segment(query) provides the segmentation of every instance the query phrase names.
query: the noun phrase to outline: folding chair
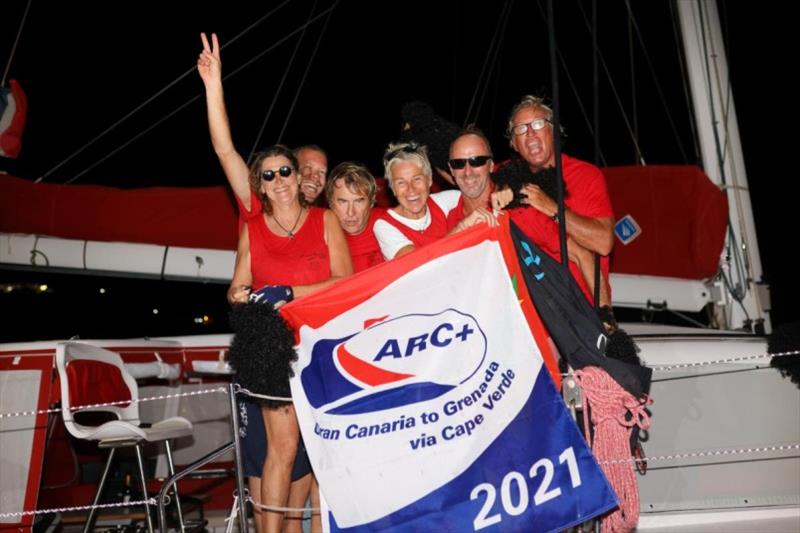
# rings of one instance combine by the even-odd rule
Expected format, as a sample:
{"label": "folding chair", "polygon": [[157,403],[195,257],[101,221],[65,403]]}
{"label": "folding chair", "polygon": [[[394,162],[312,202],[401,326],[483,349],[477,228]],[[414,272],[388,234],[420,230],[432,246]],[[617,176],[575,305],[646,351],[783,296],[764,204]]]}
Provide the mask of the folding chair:
{"label": "folding chair", "polygon": [[[192,423],[183,417],[173,417],[159,421],[148,427],[142,427],[139,417],[138,400],[138,387],[135,380],[126,369],[119,354],[89,344],[77,342],[67,342],[57,345],[56,360],[61,387],[62,414],[65,425],[70,434],[79,439],[97,441],[100,448],[109,448],[109,454],[83,531],[88,532],[92,530],[96,516],[96,506],[99,502],[117,448],[131,446],[135,448],[143,497],[145,501],[149,500],[142,450],[143,443],[164,441],[170,476],[174,475],[175,471],[169,439],[192,435]],[[100,412],[113,414],[117,419],[93,426],[75,422],[74,415],[80,412]],[[176,483],[173,487],[181,533],[185,529]],[[81,406],[121,401],[129,403],[113,406],[79,408]],[[145,503],[148,531],[153,533],[153,527],[149,504]]]}

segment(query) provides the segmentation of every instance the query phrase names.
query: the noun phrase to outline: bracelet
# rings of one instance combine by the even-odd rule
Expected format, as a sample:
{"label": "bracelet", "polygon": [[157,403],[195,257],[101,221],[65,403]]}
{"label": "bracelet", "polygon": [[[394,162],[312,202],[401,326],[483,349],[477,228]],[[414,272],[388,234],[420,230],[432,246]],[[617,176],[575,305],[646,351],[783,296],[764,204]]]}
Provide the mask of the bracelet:
{"label": "bracelet", "polygon": [[556,211],[550,218],[556,223],[558,224],[559,222],[559,218],[558,211]]}

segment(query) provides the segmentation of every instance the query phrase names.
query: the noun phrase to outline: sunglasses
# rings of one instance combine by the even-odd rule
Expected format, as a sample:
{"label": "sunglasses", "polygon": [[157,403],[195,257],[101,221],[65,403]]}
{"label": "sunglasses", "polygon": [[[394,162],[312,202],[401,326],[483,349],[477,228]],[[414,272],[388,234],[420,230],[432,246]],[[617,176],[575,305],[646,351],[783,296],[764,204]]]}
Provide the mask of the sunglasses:
{"label": "sunglasses", "polygon": [[385,163],[392,160],[401,153],[418,153],[421,146],[414,142],[408,144],[385,154],[383,159]]}
{"label": "sunglasses", "polygon": [[527,133],[529,128],[531,132],[538,131],[544,128],[548,123],[552,124],[551,120],[544,118],[538,118],[529,123],[524,124],[520,124],[513,126],[512,131],[515,135],[519,136],[523,135]]}
{"label": "sunglasses", "polygon": [[452,169],[463,169],[468,163],[472,168],[476,168],[484,166],[492,157],[488,155],[482,155],[480,156],[474,156],[467,158],[457,158],[449,160],[449,164]]}
{"label": "sunglasses", "polygon": [[290,166],[285,165],[280,167],[277,171],[273,170],[266,170],[262,172],[261,177],[264,181],[270,182],[273,181],[278,174],[283,177],[287,177],[292,174],[293,170]]}

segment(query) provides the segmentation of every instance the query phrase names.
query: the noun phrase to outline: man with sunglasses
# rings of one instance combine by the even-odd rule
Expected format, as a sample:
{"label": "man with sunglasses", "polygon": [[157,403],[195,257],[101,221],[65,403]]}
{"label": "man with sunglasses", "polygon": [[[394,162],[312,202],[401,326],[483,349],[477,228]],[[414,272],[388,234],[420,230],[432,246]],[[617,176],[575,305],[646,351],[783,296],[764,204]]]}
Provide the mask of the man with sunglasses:
{"label": "man with sunglasses", "polygon": [[380,214],[372,227],[384,257],[388,260],[410,253],[416,248],[432,243],[448,235],[462,230],[476,223],[483,222],[493,225],[497,223],[492,214],[485,211],[475,211],[452,228],[448,227],[447,216],[458,203],[461,195],[459,191],[451,190],[430,194],[432,179],[432,170],[426,147],[413,143],[390,144],[384,155],[384,166],[385,176],[391,189],[400,204]]}
{"label": "man with sunglasses", "polygon": [[479,211],[488,214],[491,208],[490,203],[490,196],[494,189],[491,179],[491,172],[493,164],[492,152],[487,138],[476,126],[470,125],[459,133],[450,146],[448,166],[457,186],[461,192],[461,196],[457,205],[448,215],[448,227],[452,228],[474,212]]}
{"label": "man with sunglasses", "polygon": [[[596,166],[562,154],[561,158],[565,192],[565,221],[559,220],[557,202],[535,184],[526,184],[520,191],[525,198],[521,201],[534,209],[524,209],[524,216],[512,217],[524,232],[529,235],[538,234],[537,243],[541,239],[553,241],[558,239],[558,224],[565,223],[567,235],[575,249],[584,257],[597,253],[601,256],[601,278],[600,305],[610,305],[610,292],[608,288],[609,255],[614,242],[613,226],[614,222],[613,211],[604,176]],[[527,95],[513,108],[508,122],[507,133],[511,146],[527,164],[532,174],[555,166],[555,153],[552,118],[554,113],[544,102],[542,98]],[[580,265],[570,260],[569,265],[571,272],[589,301],[593,302],[593,275],[588,275],[594,266]],[[513,194],[510,190],[492,195],[492,205],[499,210],[512,200]],[[560,258],[560,252],[552,255]]]}

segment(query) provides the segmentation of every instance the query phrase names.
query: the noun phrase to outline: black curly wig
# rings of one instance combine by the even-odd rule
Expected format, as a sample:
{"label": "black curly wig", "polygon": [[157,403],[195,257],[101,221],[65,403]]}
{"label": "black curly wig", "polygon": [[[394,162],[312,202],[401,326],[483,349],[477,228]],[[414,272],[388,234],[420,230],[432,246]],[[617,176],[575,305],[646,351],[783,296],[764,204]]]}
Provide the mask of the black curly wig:
{"label": "black curly wig", "polygon": [[423,102],[415,101],[404,105],[401,112],[403,123],[408,126],[401,132],[399,141],[404,142],[410,142],[414,141],[427,147],[429,157],[431,165],[444,171],[449,172],[448,162],[450,145],[457,137],[461,129],[455,124],[441,117],[434,112],[431,106]]}
{"label": "black curly wig", "polygon": [[555,200],[558,195],[558,187],[557,176],[555,167],[546,168],[536,173],[532,173],[527,163],[516,154],[491,176],[498,190],[509,188],[514,192],[514,200],[506,208],[524,207],[521,201],[524,197],[520,191],[525,184],[536,184],[549,196]]}
{"label": "black curly wig", "polygon": [[[228,316],[234,335],[230,349],[229,363],[234,370],[236,382],[253,393],[290,398],[289,378],[293,375],[291,365],[297,358],[292,330],[272,305],[248,304],[236,304]],[[288,403],[273,400],[257,399],[267,407],[277,407]]]}
{"label": "black curly wig", "polygon": [[[800,321],[796,321],[781,325],[775,328],[768,341],[768,353],[773,354],[778,354],[800,350]],[[773,355],[770,361],[770,365],[779,370],[781,374],[784,378],[788,378],[800,388],[800,354],[786,354],[784,355]]]}

